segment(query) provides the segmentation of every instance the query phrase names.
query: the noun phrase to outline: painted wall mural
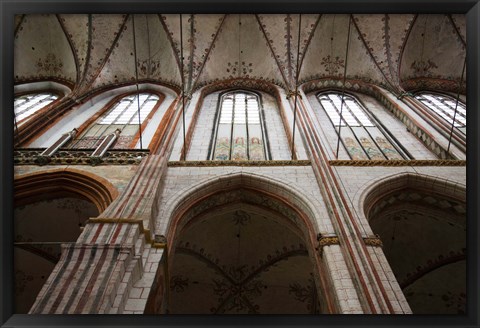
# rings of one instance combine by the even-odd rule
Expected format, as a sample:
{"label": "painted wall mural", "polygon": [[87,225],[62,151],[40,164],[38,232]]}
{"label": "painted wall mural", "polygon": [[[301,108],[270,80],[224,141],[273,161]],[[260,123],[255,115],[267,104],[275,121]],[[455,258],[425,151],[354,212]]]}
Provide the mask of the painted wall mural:
{"label": "painted wall mural", "polygon": [[46,57],[38,59],[36,66],[37,67],[39,72],[42,73],[49,75],[55,75],[61,72],[63,67],[63,62],[52,53],[47,53]]}
{"label": "painted wall mural", "polygon": [[413,61],[410,67],[413,71],[413,74],[416,76],[432,77],[432,70],[439,67],[432,61],[433,60],[428,59],[427,60]]}
{"label": "painted wall mural", "polygon": [[345,60],[341,59],[337,55],[334,59],[329,55],[326,56],[321,59],[321,65],[323,65],[325,70],[332,75],[336,75],[339,73],[343,73],[339,70],[345,67]]}

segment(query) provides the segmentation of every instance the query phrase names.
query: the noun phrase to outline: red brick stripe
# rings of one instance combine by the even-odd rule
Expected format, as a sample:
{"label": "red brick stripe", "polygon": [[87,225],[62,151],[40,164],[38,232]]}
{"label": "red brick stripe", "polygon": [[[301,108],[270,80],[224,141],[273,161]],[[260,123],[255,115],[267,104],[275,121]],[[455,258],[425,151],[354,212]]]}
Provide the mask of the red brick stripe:
{"label": "red brick stripe", "polygon": [[102,268],[103,268],[105,260],[110,249],[106,247],[102,249],[102,253],[99,259],[96,263],[95,265],[95,269],[91,276],[87,285],[74,312],[76,314],[77,314],[81,313],[91,295],[94,286],[100,273]]}
{"label": "red brick stripe", "polygon": [[[48,313],[50,314],[55,313],[63,298],[66,290],[71,286],[70,284],[77,271],[82,262],[83,258],[85,254],[86,248],[81,248],[83,249],[80,249],[78,258],[77,258],[75,263],[71,269],[71,271],[69,275],[64,279],[63,280],[63,285],[59,291],[58,292],[57,296]],[[75,249],[73,249],[72,252],[75,252]],[[59,288],[59,285],[55,286]],[[71,261],[69,264],[72,265]]]}
{"label": "red brick stripe", "polygon": [[97,232],[96,230],[95,234],[90,242],[93,243],[95,243],[100,234],[101,231],[104,225],[105,224],[101,223],[98,225]]}

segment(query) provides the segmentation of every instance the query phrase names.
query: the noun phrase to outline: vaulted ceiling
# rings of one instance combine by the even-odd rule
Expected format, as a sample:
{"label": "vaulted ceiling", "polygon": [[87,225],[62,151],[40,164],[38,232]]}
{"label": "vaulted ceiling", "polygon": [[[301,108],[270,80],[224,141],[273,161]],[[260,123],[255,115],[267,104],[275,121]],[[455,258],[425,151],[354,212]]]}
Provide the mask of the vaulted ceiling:
{"label": "vaulted ceiling", "polygon": [[287,89],[294,89],[298,66],[298,83],[324,78],[342,79],[345,73],[347,78],[378,84],[396,92],[417,87],[421,82],[432,88],[440,88],[444,85],[458,86],[461,77],[466,81],[466,74],[462,74],[465,58],[466,23],[464,15],[357,14],[247,15],[229,14],[225,15],[151,14],[121,15],[117,14],[69,15],[38,14],[15,16],[15,84],[43,80],[53,80],[63,82],[71,86],[76,96],[90,91],[134,82],[138,80],[164,84],[179,89],[182,85],[182,70],[183,66],[185,90],[192,91],[210,83],[235,78],[249,78],[271,82]]}
{"label": "vaulted ceiling", "polygon": [[173,258],[170,281],[169,313],[175,314],[316,314],[327,310],[321,307],[323,296],[317,292],[318,287],[313,276],[313,264],[310,258],[301,232],[291,225],[286,225],[284,219],[270,210],[244,203],[238,203],[226,207],[214,209],[195,221],[179,235]]}

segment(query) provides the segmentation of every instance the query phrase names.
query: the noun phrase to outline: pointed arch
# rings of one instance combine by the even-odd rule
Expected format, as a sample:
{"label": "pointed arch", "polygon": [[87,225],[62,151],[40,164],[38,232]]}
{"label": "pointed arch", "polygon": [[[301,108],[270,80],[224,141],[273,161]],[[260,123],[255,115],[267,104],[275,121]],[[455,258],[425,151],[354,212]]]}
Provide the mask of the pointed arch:
{"label": "pointed arch", "polygon": [[164,232],[156,231],[161,234],[165,232],[167,241],[171,241],[176,231],[189,222],[181,222],[182,217],[191,209],[200,202],[211,196],[219,193],[241,189],[247,189],[267,196],[282,202],[285,204],[285,208],[298,215],[298,219],[297,223],[302,226],[303,232],[311,238],[312,242],[316,240],[317,233],[327,234],[333,231],[327,231],[320,226],[321,215],[312,201],[301,191],[278,180],[252,173],[242,172],[240,173],[229,174],[205,180],[194,186],[190,186],[177,192],[166,200],[165,209],[162,214],[163,217],[168,218],[168,224]]}
{"label": "pointed arch", "polygon": [[402,291],[414,314],[447,314],[465,313],[466,275],[466,192],[465,187],[444,179],[421,174],[403,173],[392,176],[370,188],[364,199],[363,208],[370,227],[383,244],[383,251],[377,252],[377,256],[385,256]]}
{"label": "pointed arch", "polygon": [[46,196],[44,194],[55,195],[62,195],[67,194],[86,199],[94,203],[100,213],[118,196],[118,191],[109,181],[97,175],[77,169],[69,168],[63,169],[54,169],[22,175],[15,178],[14,183],[14,198],[15,206],[18,206],[31,203]]}
{"label": "pointed arch", "polygon": [[[267,262],[262,263],[255,269],[249,268],[253,272],[243,277],[241,281],[246,282],[260,274],[267,271],[269,266],[286,259],[298,256],[302,256],[313,265],[312,279],[317,280],[316,287],[323,297],[322,304],[324,312],[333,313],[337,311],[333,295],[333,290],[329,287],[327,270],[317,251],[317,237],[319,232],[323,234],[333,234],[326,227],[318,209],[306,194],[282,182],[256,174],[243,172],[225,175],[205,180],[195,185],[179,191],[165,200],[165,211],[158,215],[166,219],[162,225],[156,227],[156,240],[166,242],[169,262],[168,267],[173,267],[174,263],[172,259],[179,254],[185,255],[184,251],[194,250],[197,257],[201,257],[206,266],[211,261],[216,261],[206,252],[210,249],[196,249],[197,245],[178,239],[191,231],[190,227],[199,224],[204,228],[212,218],[217,218],[232,214],[239,222],[235,225],[239,227],[243,225],[244,211],[251,214],[258,219],[249,223],[261,224],[263,219],[276,223],[269,227],[282,227],[283,231],[288,231],[293,240],[303,240],[303,244],[291,245],[292,249],[279,247],[275,253],[268,255]],[[269,237],[275,238],[275,234]],[[227,237],[220,235],[223,239]]]}
{"label": "pointed arch", "polygon": [[460,202],[466,202],[466,189],[465,185],[449,180],[418,173],[406,173],[404,172],[387,177],[373,184],[364,191],[360,201],[360,208],[362,208],[367,218],[375,203],[381,198],[385,197],[389,194],[394,193],[406,188],[412,188],[420,190],[427,193],[436,193]]}

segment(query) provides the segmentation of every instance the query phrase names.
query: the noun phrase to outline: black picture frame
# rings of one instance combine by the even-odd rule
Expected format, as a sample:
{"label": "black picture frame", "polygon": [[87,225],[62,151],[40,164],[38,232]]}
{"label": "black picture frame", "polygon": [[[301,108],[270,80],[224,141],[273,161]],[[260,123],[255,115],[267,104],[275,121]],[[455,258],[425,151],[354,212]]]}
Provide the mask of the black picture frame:
{"label": "black picture frame", "polygon": [[[480,46],[480,5],[478,0],[400,0],[394,1],[372,0],[309,0],[275,0],[244,1],[210,0],[146,0],[142,1],[84,0],[42,0],[34,1],[12,0],[0,0],[1,32],[0,42],[1,76],[0,98],[1,102],[0,117],[0,208],[1,212],[0,221],[0,327],[177,327],[181,326],[204,327],[220,326],[231,327],[245,326],[258,327],[272,326],[287,327],[338,327],[347,326],[384,327],[478,327],[479,273],[478,212],[479,192],[478,187],[479,165],[479,137],[478,133],[480,104],[479,100],[480,88],[479,78]],[[466,14],[467,20],[467,108],[477,110],[468,112],[467,157],[467,204],[468,244],[467,248],[468,280],[467,315],[390,315],[380,316],[366,315],[300,316],[294,315],[268,316],[199,316],[195,315],[175,316],[101,315],[25,315],[13,314],[13,155],[13,111],[8,109],[13,105],[13,63],[14,15],[36,13],[158,13],[168,13],[356,13],[455,13]]]}

